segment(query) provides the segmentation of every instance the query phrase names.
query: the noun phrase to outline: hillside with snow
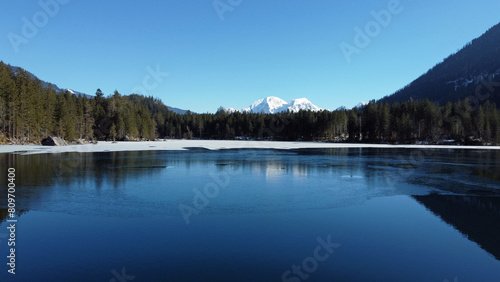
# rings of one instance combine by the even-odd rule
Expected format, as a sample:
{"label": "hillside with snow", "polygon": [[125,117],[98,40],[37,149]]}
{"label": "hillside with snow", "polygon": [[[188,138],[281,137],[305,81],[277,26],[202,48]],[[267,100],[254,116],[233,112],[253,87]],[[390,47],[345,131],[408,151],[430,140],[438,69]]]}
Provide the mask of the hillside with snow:
{"label": "hillside with snow", "polygon": [[369,104],[365,102],[361,102],[357,104],[353,109],[362,109],[368,105]]}
{"label": "hillside with snow", "polygon": [[381,101],[386,101],[390,104],[394,102],[406,102],[411,98],[414,100],[422,100],[426,99],[444,105],[448,102],[452,102],[463,99],[470,98],[473,104],[481,104],[487,101],[493,102],[500,106],[500,95],[498,95],[498,76],[500,76],[500,50],[499,46],[500,38],[500,24],[497,24],[482,35],[468,43],[461,49],[433,67],[412,82],[395,93],[380,100]]}

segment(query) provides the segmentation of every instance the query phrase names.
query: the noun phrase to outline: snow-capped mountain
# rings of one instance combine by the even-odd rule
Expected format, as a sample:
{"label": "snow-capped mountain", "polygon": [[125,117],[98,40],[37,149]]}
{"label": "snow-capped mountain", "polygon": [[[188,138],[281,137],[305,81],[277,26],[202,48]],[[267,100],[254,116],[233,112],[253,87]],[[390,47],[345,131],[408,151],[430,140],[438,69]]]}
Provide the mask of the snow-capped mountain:
{"label": "snow-capped mountain", "polygon": [[[248,107],[240,110],[232,108],[224,108],[225,112],[229,113],[241,112],[258,113],[271,114],[289,111],[293,113],[297,113],[301,110],[310,110],[314,112],[325,110],[311,103],[308,99],[304,98],[294,99],[288,102],[278,97],[271,96],[266,98],[258,100]],[[365,102],[361,102],[351,109],[361,109],[369,104]],[[337,111],[346,110],[350,110],[345,106],[340,106],[335,110]]]}
{"label": "snow-capped mountain", "polygon": [[231,114],[237,112],[242,112],[239,110],[237,110],[233,108],[224,108],[224,111],[229,114]]}
{"label": "snow-capped mountain", "polygon": [[310,110],[315,112],[323,110],[322,109],[311,103],[308,99],[304,98],[294,99],[288,102],[277,97],[272,96],[266,98],[255,101],[250,107],[245,108],[241,110],[236,110],[232,108],[228,108],[225,110],[229,113],[238,111],[240,112],[261,113],[272,114],[281,112],[285,112],[288,110],[291,112],[297,112],[301,110]]}
{"label": "snow-capped mountain", "polygon": [[242,109],[242,112],[261,113],[273,113],[280,112],[280,110],[283,106],[287,104],[287,102],[277,97],[272,96],[266,98],[255,101],[251,106],[246,108]]}
{"label": "snow-capped mountain", "polygon": [[87,96],[85,97],[90,98],[93,96],[86,94],[82,93],[77,91],[75,91],[71,89],[61,89],[61,92],[68,91],[70,94],[75,95],[78,97],[81,96]]}
{"label": "snow-capped mountain", "polygon": [[354,108],[361,109],[365,107],[365,106],[369,104],[365,102],[361,102],[358,104],[354,107],[353,106],[353,110]]}
{"label": "snow-capped mountain", "polygon": [[323,109],[318,107],[310,102],[308,99],[304,98],[298,98],[300,99],[295,99],[289,102],[286,109],[282,111],[290,110],[290,112],[297,112],[301,110],[310,110],[314,112],[322,111]]}
{"label": "snow-capped mountain", "polygon": [[[359,103],[351,109],[363,109],[367,105],[369,104],[365,102],[361,102]],[[350,109],[343,105],[339,107],[334,111],[336,111],[348,110]]]}

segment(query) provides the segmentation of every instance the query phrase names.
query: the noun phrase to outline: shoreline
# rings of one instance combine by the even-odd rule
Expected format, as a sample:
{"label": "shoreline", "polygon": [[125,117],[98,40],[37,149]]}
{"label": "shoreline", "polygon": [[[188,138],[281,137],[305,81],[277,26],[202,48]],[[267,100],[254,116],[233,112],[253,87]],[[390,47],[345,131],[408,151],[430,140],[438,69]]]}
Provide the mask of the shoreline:
{"label": "shoreline", "polygon": [[405,149],[457,149],[480,150],[500,150],[500,146],[475,146],[453,145],[400,145],[378,144],[340,143],[332,143],[285,141],[253,141],[231,140],[170,140],[166,141],[150,141],[132,142],[128,141],[116,142],[101,142],[94,144],[59,146],[25,145],[0,145],[0,153],[16,153],[24,155],[37,154],[60,153],[78,152],[81,153],[104,152],[135,151],[175,151],[188,150],[192,148],[200,148],[210,150],[235,149],[273,149],[280,150],[303,149],[356,148],[382,148]]}

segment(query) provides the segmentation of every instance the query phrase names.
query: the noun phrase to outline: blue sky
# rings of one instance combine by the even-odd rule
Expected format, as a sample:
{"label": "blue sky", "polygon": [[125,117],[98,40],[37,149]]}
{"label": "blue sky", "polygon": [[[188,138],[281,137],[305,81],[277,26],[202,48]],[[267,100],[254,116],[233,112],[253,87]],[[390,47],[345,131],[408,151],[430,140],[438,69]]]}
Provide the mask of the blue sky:
{"label": "blue sky", "polygon": [[[215,112],[219,106],[241,108],[249,106],[253,101],[269,96],[277,96],[285,100],[305,97],[321,108],[334,109],[342,105],[351,107],[362,101],[381,98],[401,88],[500,21],[500,2],[496,0],[462,1],[362,0],[358,1],[296,0],[207,0],[151,1],[111,0],[107,1],[47,0],[35,1],[20,0],[0,2],[0,60],[27,69],[42,79],[64,87],[91,94],[99,87],[107,96],[116,89],[122,94],[129,94],[134,90],[142,90],[144,94],[161,98],[167,105],[199,112]],[[366,31],[368,25],[369,42],[355,42],[356,28]],[[358,49],[347,58],[340,47],[343,42]],[[391,16],[378,23],[371,12],[382,12]],[[40,3],[49,3],[47,10]],[[219,11],[213,6],[218,2]],[[149,72],[158,72],[153,77]]]}

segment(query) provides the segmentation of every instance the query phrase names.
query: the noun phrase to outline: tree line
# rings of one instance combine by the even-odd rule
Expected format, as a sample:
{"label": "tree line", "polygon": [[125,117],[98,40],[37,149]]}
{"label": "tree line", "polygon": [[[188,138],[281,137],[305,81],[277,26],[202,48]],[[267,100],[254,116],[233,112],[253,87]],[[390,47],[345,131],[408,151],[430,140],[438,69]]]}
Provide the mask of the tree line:
{"label": "tree line", "polygon": [[7,143],[11,141],[36,143],[48,136],[58,136],[69,141],[80,139],[91,140],[154,140],[158,138],[187,139],[240,139],[302,141],[387,143],[412,143],[419,141],[434,143],[444,139],[463,144],[500,144],[500,112],[495,104],[488,101],[479,106],[474,106],[467,100],[449,102],[443,106],[428,100],[420,100],[389,104],[385,101],[379,102],[371,101],[366,107],[349,110],[311,112],[313,111],[288,112],[273,114],[243,113],[229,113],[220,107],[215,114],[196,114],[189,111],[185,114],[178,114],[171,111],[158,99],[135,94],[125,96],[116,91],[106,97],[99,88],[94,96],[75,95],[68,91],[57,92],[51,87],[44,87],[41,82],[22,69],[13,70],[2,62],[0,66],[0,142]]}
{"label": "tree line", "polygon": [[13,140],[21,142],[37,142],[48,136],[58,136],[70,141],[78,139],[93,140],[114,140],[127,137],[153,139],[155,138],[155,124],[147,106],[136,100],[131,100],[117,92],[107,97],[98,89],[95,96],[75,95],[67,90],[63,92],[56,92],[52,86],[44,87],[39,79],[31,77],[29,73],[20,68],[15,71],[9,66],[0,61],[0,141]]}

